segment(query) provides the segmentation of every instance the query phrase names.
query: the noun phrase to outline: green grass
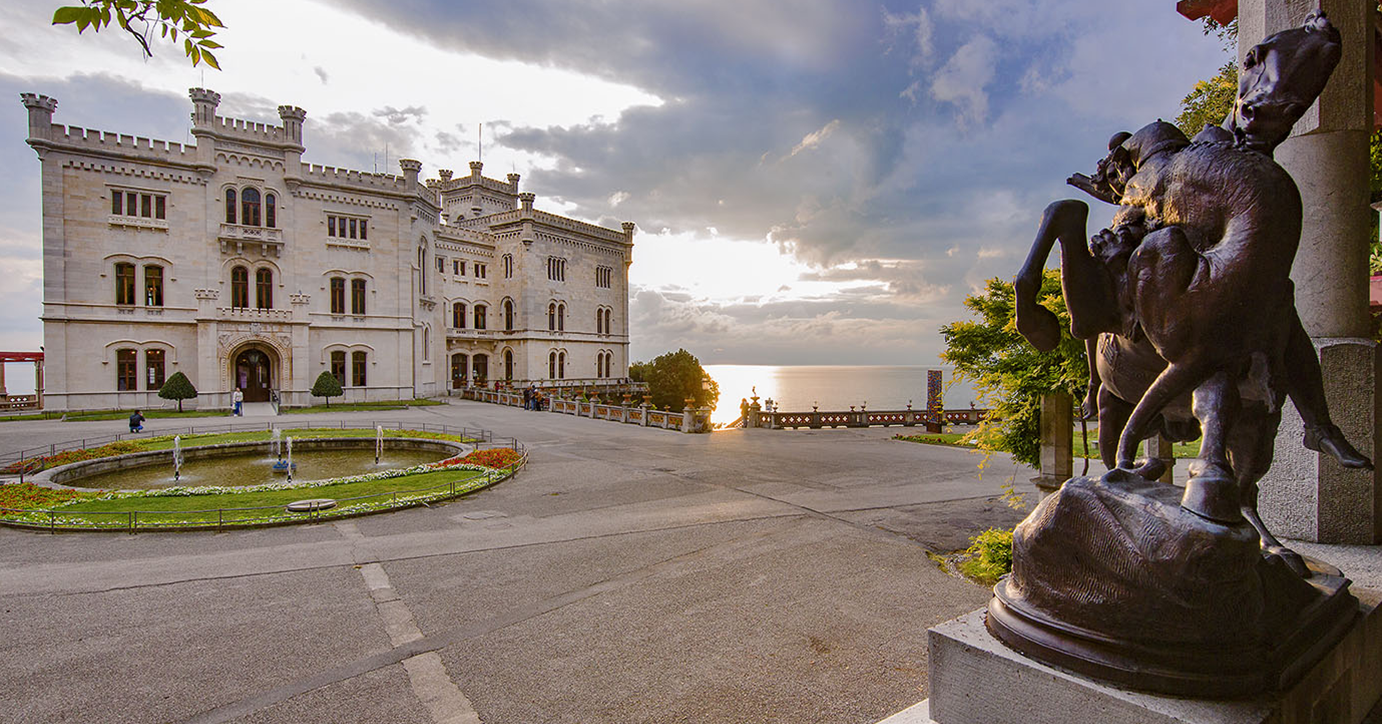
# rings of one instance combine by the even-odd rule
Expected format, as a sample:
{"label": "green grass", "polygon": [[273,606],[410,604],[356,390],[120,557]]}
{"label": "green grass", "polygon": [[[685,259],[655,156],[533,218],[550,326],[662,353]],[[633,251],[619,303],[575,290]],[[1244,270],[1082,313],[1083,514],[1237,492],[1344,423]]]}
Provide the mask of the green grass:
{"label": "green grass", "polygon": [[[230,417],[228,410],[201,409],[184,411],[155,409],[145,410],[141,408],[141,415],[148,419],[183,418]],[[69,422],[87,421],[123,420],[128,418],[135,410],[127,410],[93,411],[68,413],[64,419]]]}
{"label": "green grass", "polygon": [[355,403],[341,403],[329,405],[316,405],[298,408],[282,408],[281,412],[285,414],[306,414],[311,413],[361,411],[405,409],[409,407],[444,405],[443,401],[427,399],[411,399],[407,400],[401,400]]}
{"label": "green grass", "polygon": [[[452,469],[377,480],[321,486],[257,492],[205,494],[180,496],[135,496],[104,500],[90,500],[62,506],[56,510],[66,521],[85,520],[94,525],[110,525],[117,516],[121,521],[129,511],[138,511],[145,522],[169,525],[175,522],[192,523],[218,520],[217,509],[235,508],[280,507],[294,501],[310,498],[327,498],[340,499],[396,493],[406,493],[445,485],[454,481],[459,485],[484,475],[478,471]],[[222,519],[226,521],[265,517],[274,511],[256,510],[252,511],[226,511]],[[391,497],[376,502],[389,502]]]}
{"label": "green grass", "polygon": [[[241,442],[253,442],[270,440],[273,436],[269,430],[225,433],[203,434],[182,437],[182,443],[186,446],[202,446]],[[281,434],[284,441],[289,437],[296,439],[321,438],[374,438],[377,432],[373,429],[307,428],[301,429],[281,429]],[[477,440],[441,433],[411,430],[383,429],[383,436],[389,438],[415,438],[444,440],[458,442],[477,442]],[[145,450],[157,450],[170,449],[174,446],[172,436],[162,436],[143,441],[137,441],[145,444]]]}
{"label": "green grass", "polygon": [[[892,439],[910,442],[975,449],[975,446],[959,442],[964,435],[960,433],[929,433],[913,435],[895,435]],[[1073,455],[1077,459],[1088,458],[1094,460],[1100,459],[1097,441],[1098,433],[1097,427],[1090,427],[1088,435],[1088,455],[1085,451],[1082,434],[1078,427],[1074,432],[1072,446]],[[1199,455],[1200,440],[1172,444],[1173,456],[1177,459],[1192,459]],[[1145,454],[1145,444],[1139,446],[1139,455]]]}

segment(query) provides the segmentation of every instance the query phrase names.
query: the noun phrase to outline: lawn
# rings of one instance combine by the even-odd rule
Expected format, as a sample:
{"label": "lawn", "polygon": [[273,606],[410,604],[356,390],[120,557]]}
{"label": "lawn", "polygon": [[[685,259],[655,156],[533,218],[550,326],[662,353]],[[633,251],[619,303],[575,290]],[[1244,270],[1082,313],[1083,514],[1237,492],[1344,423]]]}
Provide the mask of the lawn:
{"label": "lawn", "polygon": [[[950,446],[977,449],[972,445],[960,441],[964,434],[958,433],[930,433],[914,435],[895,435],[892,439],[918,443]],[[1072,442],[1073,454],[1076,459],[1086,458],[1099,460],[1098,435],[1098,427],[1090,427],[1088,433],[1088,453],[1086,453],[1083,436],[1079,428],[1075,428]],[[1197,457],[1199,453],[1200,440],[1173,444],[1173,456],[1177,459],[1189,459]],[[1145,445],[1139,445],[1139,455],[1145,453]]]}
{"label": "lawn", "polygon": [[400,400],[354,403],[341,403],[329,405],[315,405],[307,407],[295,408],[284,407],[280,410],[284,414],[299,414],[329,412],[367,411],[382,410],[395,410],[410,407],[444,405],[443,401],[427,399],[411,399],[407,400]]}
{"label": "lawn", "polygon": [[485,474],[474,470],[450,469],[397,477],[312,487],[232,493],[185,495],[133,496],[102,500],[87,500],[64,505],[57,509],[65,523],[84,523],[95,526],[121,525],[131,511],[138,511],[141,525],[207,522],[222,520],[229,522],[245,519],[257,519],[276,514],[270,510],[227,510],[238,508],[282,507],[293,501],[311,498],[330,498],[338,500],[368,496],[382,496],[357,502],[390,505],[397,497],[406,499],[408,494],[435,488],[428,497],[450,495],[454,482],[456,494],[480,486],[485,480]]}

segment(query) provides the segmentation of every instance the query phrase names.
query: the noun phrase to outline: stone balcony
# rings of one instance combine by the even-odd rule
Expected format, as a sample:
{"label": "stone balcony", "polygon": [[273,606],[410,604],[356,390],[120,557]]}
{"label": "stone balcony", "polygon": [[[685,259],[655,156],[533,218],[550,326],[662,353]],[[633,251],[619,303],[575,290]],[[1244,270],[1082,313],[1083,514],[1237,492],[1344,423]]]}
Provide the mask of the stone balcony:
{"label": "stone balcony", "polygon": [[226,308],[217,308],[217,319],[225,321],[268,322],[282,323],[291,321],[293,316],[292,311],[285,309],[263,309],[248,307],[234,307]]}
{"label": "stone balcony", "polygon": [[282,229],[222,223],[218,236],[221,252],[227,254],[244,255],[247,247],[258,252],[262,256],[279,257],[284,246]]}
{"label": "stone balcony", "polygon": [[448,327],[446,332],[447,340],[493,341],[498,339],[500,333],[496,330],[480,330],[468,328],[460,328]]}

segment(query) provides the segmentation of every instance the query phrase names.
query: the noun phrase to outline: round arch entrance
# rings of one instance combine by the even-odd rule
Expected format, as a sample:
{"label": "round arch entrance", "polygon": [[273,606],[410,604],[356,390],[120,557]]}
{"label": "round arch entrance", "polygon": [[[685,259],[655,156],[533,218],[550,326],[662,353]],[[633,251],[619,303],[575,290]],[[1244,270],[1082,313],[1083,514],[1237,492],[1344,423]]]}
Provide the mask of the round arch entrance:
{"label": "round arch entrance", "polygon": [[237,388],[242,390],[245,402],[261,402],[270,400],[270,392],[279,378],[278,357],[270,348],[256,344],[251,344],[236,350],[229,359],[232,389]]}

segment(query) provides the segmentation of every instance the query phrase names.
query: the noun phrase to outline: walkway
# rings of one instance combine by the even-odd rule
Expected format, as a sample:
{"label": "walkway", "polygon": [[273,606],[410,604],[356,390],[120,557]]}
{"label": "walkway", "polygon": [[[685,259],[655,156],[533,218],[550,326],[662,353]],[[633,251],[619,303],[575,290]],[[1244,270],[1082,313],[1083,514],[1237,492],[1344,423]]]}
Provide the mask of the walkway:
{"label": "walkway", "polygon": [[[1014,473],[1023,487],[1030,472],[998,459],[979,476],[976,456],[968,451],[890,441],[890,430],[737,431],[692,435],[469,402],[403,411],[314,415],[321,421],[393,419],[482,426],[527,442],[533,463],[513,481],[451,504],[316,526],[221,533],[48,535],[0,529],[0,610],[5,610],[5,679],[24,684],[0,688],[0,711],[23,721],[387,722],[874,722],[926,696],[926,627],[983,605],[989,591],[938,571],[926,553],[964,547],[968,535],[991,525],[1011,525],[1019,516],[992,499]],[[123,422],[72,423],[0,423],[0,447],[7,449],[119,430]],[[184,427],[187,421],[148,420],[151,430]]]}

